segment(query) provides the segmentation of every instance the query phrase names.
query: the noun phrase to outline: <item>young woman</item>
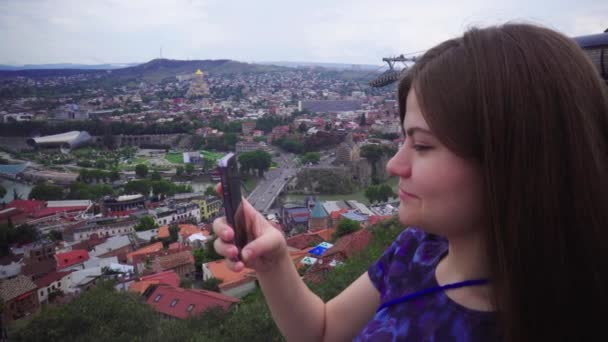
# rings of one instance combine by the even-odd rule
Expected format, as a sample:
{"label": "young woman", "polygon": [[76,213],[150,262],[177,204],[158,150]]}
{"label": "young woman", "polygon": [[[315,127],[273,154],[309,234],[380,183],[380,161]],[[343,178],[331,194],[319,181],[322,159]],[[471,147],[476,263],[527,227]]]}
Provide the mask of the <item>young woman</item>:
{"label": "young woman", "polygon": [[226,257],[231,268],[237,271],[246,266],[255,269],[277,325],[288,341],[404,340],[419,341],[485,341],[492,340],[523,341],[592,340],[606,338],[603,325],[608,313],[608,92],[590,61],[571,39],[548,29],[528,25],[508,24],[503,26],[469,30],[462,37],[444,42],[425,53],[399,84],[398,96],[405,143],[387,165],[388,172],[399,177],[400,221],[407,227],[378,261],[337,297],[326,303],[308,290],[289,259],[284,237],[245,201],[247,228],[253,238],[243,250],[243,262],[228,261],[237,254],[232,229],[220,218],[214,224],[216,250]]}

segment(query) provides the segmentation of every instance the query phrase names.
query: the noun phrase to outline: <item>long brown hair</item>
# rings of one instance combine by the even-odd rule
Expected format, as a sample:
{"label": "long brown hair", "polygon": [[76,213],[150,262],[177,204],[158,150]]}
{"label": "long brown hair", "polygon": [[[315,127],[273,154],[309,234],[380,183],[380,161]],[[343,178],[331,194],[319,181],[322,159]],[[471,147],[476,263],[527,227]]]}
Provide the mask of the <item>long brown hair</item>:
{"label": "long brown hair", "polygon": [[525,24],[506,24],[502,26],[468,30],[462,37],[444,42],[425,53],[399,83],[399,103],[402,122],[405,115],[406,97],[411,86],[415,87],[419,104],[430,127],[444,144],[455,153],[479,164],[483,173],[486,244],[492,272],[491,277],[499,321],[499,333],[508,341],[590,340],[597,336],[605,336],[605,321],[608,316],[608,97],[607,88],[589,59],[573,40],[549,29]]}

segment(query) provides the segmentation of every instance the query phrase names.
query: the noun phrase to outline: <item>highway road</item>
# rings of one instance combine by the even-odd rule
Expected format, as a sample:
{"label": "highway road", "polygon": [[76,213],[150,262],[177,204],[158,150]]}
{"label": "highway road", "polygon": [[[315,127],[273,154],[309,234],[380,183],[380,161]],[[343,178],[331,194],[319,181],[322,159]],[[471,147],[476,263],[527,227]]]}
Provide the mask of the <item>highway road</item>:
{"label": "highway road", "polygon": [[264,178],[259,180],[255,189],[251,192],[247,198],[254,207],[260,212],[265,213],[272,205],[279,194],[292,177],[297,173],[297,164],[295,155],[281,152],[280,156],[272,158],[277,163],[278,167],[268,171],[264,174]]}

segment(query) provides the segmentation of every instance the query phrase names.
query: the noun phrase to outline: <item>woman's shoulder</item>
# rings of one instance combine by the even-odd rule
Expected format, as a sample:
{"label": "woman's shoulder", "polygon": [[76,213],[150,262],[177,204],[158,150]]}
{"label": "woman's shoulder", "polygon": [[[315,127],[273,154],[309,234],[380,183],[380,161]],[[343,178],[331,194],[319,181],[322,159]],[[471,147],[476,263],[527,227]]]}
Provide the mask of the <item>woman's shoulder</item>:
{"label": "woman's shoulder", "polygon": [[430,262],[438,261],[436,256],[441,256],[447,249],[447,240],[440,236],[428,233],[418,228],[412,227],[408,227],[398,235],[393,244],[387,251],[392,250],[395,261],[399,262],[428,264]]}
{"label": "woman's shoulder", "polygon": [[368,274],[372,282],[383,296],[401,292],[406,288],[416,288],[429,280],[430,275],[434,274],[434,269],[441,256],[447,251],[447,241],[443,238],[427,233],[420,229],[413,227],[408,227],[401,232],[395,240],[384,253],[368,270]]}

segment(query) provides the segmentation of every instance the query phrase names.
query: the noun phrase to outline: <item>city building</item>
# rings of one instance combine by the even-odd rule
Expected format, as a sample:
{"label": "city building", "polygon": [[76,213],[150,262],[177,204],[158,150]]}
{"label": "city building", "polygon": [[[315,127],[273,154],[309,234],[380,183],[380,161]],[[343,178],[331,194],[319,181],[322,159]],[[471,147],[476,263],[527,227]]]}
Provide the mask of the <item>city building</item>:
{"label": "city building", "polygon": [[174,319],[187,319],[188,317],[195,316],[214,307],[220,307],[227,310],[240,301],[239,299],[210,291],[191,289],[185,289],[169,285],[159,284],[148,287],[144,294],[147,303],[153,307],[163,318]]}
{"label": "city building", "polygon": [[154,285],[163,284],[178,287],[180,283],[180,278],[175,271],[171,270],[140,277],[139,280],[129,285],[129,291],[133,292],[137,292],[143,295],[150,285]]}
{"label": "city building", "polygon": [[201,218],[201,214],[199,206],[195,203],[180,203],[182,204],[177,204],[170,207],[159,207],[152,211],[153,216],[154,215],[156,224],[161,225],[168,225],[174,223],[189,222],[196,223],[200,222]]}
{"label": "city building", "polygon": [[207,84],[203,79],[204,73],[199,69],[195,72],[195,76],[191,83],[191,84],[186,94],[186,97],[189,98],[195,97],[204,96],[209,94],[209,88]]}
{"label": "city building", "polygon": [[213,196],[206,196],[205,198],[193,200],[194,203],[198,204],[200,208],[201,218],[206,221],[213,219],[219,215],[223,206],[223,202],[220,198]]}
{"label": "city building", "polygon": [[85,241],[94,236],[101,238],[133,233],[135,231],[134,227],[138,224],[139,220],[133,216],[122,218],[115,218],[111,217],[90,219],[86,221],[79,222],[68,227],[62,233],[64,241],[75,242]]}
{"label": "city building", "polygon": [[[178,242],[184,244],[191,235],[202,232],[200,231],[202,230],[195,225],[191,224],[178,224],[179,231],[178,232]],[[168,224],[163,226],[159,227],[158,236],[159,239],[169,238],[170,236],[169,228]]]}
{"label": "city building", "polygon": [[54,272],[50,273],[43,277],[35,281],[37,287],[38,299],[41,304],[49,302],[49,296],[55,293],[58,294],[65,292],[71,281],[70,277],[71,271],[63,271],[59,272]]}
{"label": "city building", "polygon": [[203,264],[203,280],[207,280],[211,278],[221,279],[222,283],[218,286],[222,294],[233,297],[241,298],[254,291],[256,287],[255,283],[256,279],[254,275],[255,271],[249,268],[245,268],[239,272],[235,272],[229,269],[223,259]]}
{"label": "city building", "polygon": [[317,200],[313,209],[310,215],[309,224],[309,230],[314,231],[328,228],[329,224],[329,217],[323,206],[320,201]]}
{"label": "city building", "polygon": [[37,287],[35,283],[25,275],[18,275],[17,277],[0,281],[0,298],[3,304],[2,317],[2,322],[10,322],[35,313],[40,309],[40,303],[36,292]]}
{"label": "city building", "polygon": [[192,152],[183,152],[183,162],[186,164],[193,164],[202,165],[205,159],[201,156],[200,152],[194,151]]}
{"label": "city building", "polygon": [[191,250],[188,249],[175,253],[156,257],[152,264],[152,271],[156,273],[167,271],[173,271],[181,278],[194,278],[194,273],[195,269],[194,264],[194,257]]}
{"label": "city building", "polygon": [[306,206],[297,204],[287,203],[282,208],[283,225],[286,232],[292,231],[297,232],[304,232],[308,230],[308,222],[310,215],[310,210]]}
{"label": "city building", "polygon": [[243,121],[241,124],[241,125],[242,134],[245,136],[251,136],[253,131],[256,127],[256,121]]}
{"label": "city building", "polygon": [[84,269],[84,262],[90,259],[88,252],[85,250],[73,250],[68,252],[55,254],[55,259],[57,263],[57,271],[66,270],[75,270]]}
{"label": "city building", "polygon": [[240,141],[236,143],[235,147],[236,153],[248,152],[258,150],[265,150],[267,149],[267,145],[263,142],[249,141]]}
{"label": "city building", "polygon": [[54,135],[32,138],[28,139],[27,142],[31,147],[38,148],[59,148],[64,153],[69,153],[71,150],[91,144],[93,140],[89,133],[85,131],[73,131]]}
{"label": "city building", "polygon": [[105,215],[112,216],[125,216],[137,210],[144,209],[146,204],[145,197],[141,194],[133,194],[131,195],[123,195],[116,197],[107,197],[103,199],[102,206],[102,211]]}

